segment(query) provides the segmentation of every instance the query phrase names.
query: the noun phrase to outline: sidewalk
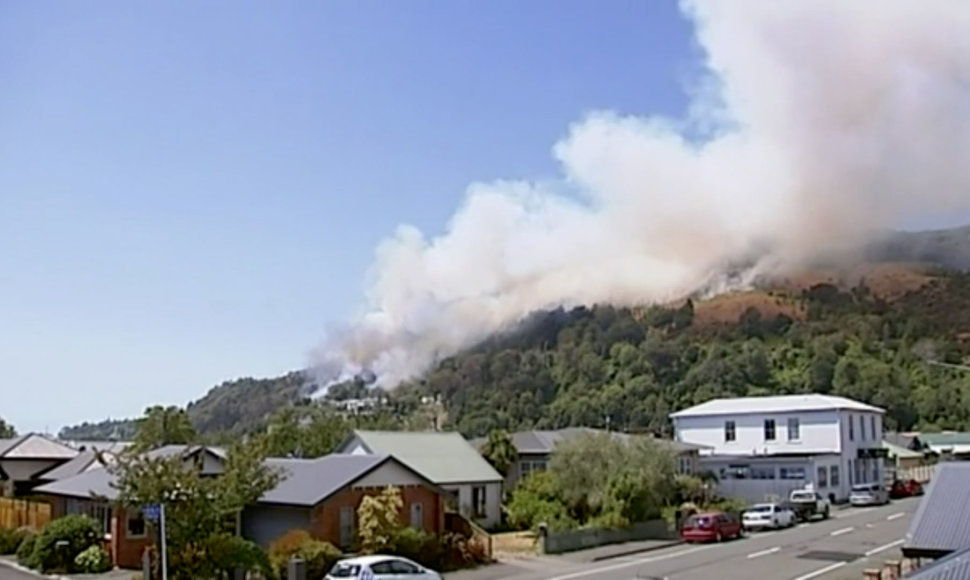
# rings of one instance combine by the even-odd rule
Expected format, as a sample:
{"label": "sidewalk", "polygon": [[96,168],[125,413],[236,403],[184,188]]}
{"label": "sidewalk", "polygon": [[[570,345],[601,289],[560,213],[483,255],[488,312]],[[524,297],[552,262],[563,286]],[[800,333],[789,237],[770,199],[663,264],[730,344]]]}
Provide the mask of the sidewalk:
{"label": "sidewalk", "polygon": [[14,556],[0,556],[0,580],[26,580],[31,579],[38,580],[42,579],[73,580],[131,580],[134,576],[138,575],[138,571],[116,569],[102,574],[77,574],[64,576],[60,575],[45,575],[19,565]]}

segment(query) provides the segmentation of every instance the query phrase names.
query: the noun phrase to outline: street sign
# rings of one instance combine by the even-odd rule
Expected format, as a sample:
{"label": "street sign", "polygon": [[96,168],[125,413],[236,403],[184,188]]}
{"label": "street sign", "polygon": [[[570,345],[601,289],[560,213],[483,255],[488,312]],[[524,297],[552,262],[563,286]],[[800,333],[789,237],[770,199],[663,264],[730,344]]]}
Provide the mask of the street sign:
{"label": "street sign", "polygon": [[153,521],[159,521],[161,517],[161,508],[160,504],[148,504],[142,507],[142,511],[143,515],[146,520]]}

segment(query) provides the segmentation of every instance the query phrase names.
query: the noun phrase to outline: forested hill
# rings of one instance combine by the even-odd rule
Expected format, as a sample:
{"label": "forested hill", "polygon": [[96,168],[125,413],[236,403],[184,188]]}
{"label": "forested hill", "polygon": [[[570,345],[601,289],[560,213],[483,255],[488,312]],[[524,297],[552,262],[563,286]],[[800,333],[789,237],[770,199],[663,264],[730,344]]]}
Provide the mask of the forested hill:
{"label": "forested hill", "polygon": [[[895,234],[868,249],[870,263],[844,271],[809,271],[771,281],[763,290],[731,294],[666,308],[630,309],[606,306],[536,313],[514,333],[498,336],[469,351],[447,359],[424,378],[402,386],[392,396],[410,403],[398,407],[412,409],[420,395],[440,395],[451,425],[470,435],[480,435],[493,427],[554,427],[582,425],[665,431],[668,411],[716,396],[804,392],[835,392],[888,407],[890,424],[897,427],[970,428],[970,374],[928,364],[927,360],[966,362],[970,340],[970,280],[958,271],[970,268],[970,227],[949,230]],[[197,429],[205,435],[231,436],[261,428],[276,409],[304,400],[307,385],[302,373],[267,379],[247,378],[224,382],[186,408]],[[125,436],[133,430],[133,421],[110,421],[67,428],[61,434],[82,440]],[[948,267],[946,271],[927,270],[929,262]],[[895,258],[924,264],[889,263]]]}

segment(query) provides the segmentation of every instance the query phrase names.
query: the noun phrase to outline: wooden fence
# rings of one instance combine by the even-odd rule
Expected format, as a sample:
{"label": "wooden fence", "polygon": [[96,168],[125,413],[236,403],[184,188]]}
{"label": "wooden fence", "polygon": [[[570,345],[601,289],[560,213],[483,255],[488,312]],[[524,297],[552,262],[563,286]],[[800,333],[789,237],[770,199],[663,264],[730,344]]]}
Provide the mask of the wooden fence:
{"label": "wooden fence", "polygon": [[27,527],[37,530],[42,529],[51,519],[51,506],[47,503],[7,498],[0,498],[0,528],[9,529],[16,529],[22,527]]}

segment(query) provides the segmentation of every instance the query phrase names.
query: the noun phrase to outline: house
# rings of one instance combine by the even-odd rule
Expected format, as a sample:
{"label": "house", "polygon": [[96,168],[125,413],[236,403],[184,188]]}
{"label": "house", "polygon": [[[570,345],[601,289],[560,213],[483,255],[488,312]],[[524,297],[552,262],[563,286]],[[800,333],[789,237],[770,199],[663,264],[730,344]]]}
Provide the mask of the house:
{"label": "house", "polygon": [[928,449],[939,456],[944,459],[966,460],[970,458],[970,433],[962,432],[945,431],[938,433],[919,433],[917,437],[919,442]]}
{"label": "house", "polygon": [[338,447],[337,452],[356,455],[383,454],[390,455],[404,463],[431,482],[451,493],[453,508],[457,508],[462,515],[483,527],[490,528],[500,523],[503,478],[478,452],[474,447],[457,432],[404,432],[356,431]]}
{"label": "house", "polygon": [[970,549],[970,462],[946,462],[937,464],[933,478],[910,524],[902,550],[904,557],[919,560],[944,558],[952,554]]}
{"label": "house", "polygon": [[29,494],[34,487],[44,481],[42,474],[74,458],[78,451],[46,436],[34,433],[30,433],[15,438],[0,440],[0,496],[12,496]]}
{"label": "house", "polygon": [[927,459],[925,453],[899,446],[884,440],[882,443],[887,452],[886,463],[886,467],[894,472],[908,472],[922,466],[926,465]]}
{"label": "house", "polygon": [[888,453],[882,444],[882,409],[843,397],[815,394],[807,394],[713,400],[671,414],[676,440],[708,447],[701,454],[701,465],[719,478],[719,493],[753,502],[772,497],[787,497],[791,490],[810,485],[834,501],[846,500],[853,485],[867,483],[884,483],[883,461]]}
{"label": "house", "polygon": [[[449,494],[392,456],[380,455],[353,456],[331,455],[316,459],[267,459],[268,465],[279,470],[282,478],[275,488],[265,493],[256,504],[246,507],[236,519],[236,532],[264,547],[290,530],[303,528],[316,538],[347,548],[352,547],[357,531],[356,510],[364,496],[378,494],[390,485],[402,490],[402,522],[431,533],[441,533],[444,529],[444,509]],[[81,513],[100,521],[114,565],[124,568],[140,568],[142,552],[151,542],[145,520],[139,510],[125,510],[117,505],[117,491],[112,485],[115,476],[105,467],[96,467],[38,487],[35,491],[50,501],[53,517]],[[215,478],[222,472],[226,455],[221,449],[198,446],[176,446],[172,445],[148,453],[158,457],[180,456],[189,464]]]}
{"label": "house", "polygon": [[[543,470],[547,467],[550,457],[556,446],[562,441],[571,440],[579,436],[607,433],[625,441],[632,437],[650,437],[650,435],[633,435],[616,432],[610,432],[584,427],[574,427],[558,430],[534,430],[511,433],[510,437],[518,455],[505,478],[505,489],[512,489],[522,479],[534,471]],[[678,471],[682,473],[696,473],[700,472],[699,453],[705,447],[688,443],[659,439],[658,441],[671,446],[678,456]],[[481,450],[487,439],[481,438],[470,441],[475,448]]]}
{"label": "house", "polygon": [[412,527],[436,534],[444,532],[445,505],[449,498],[446,492],[394,457],[386,455],[347,455],[333,454],[313,460],[293,459],[269,459],[268,463],[282,471],[284,479],[278,486],[264,495],[256,505],[247,507],[242,514],[242,534],[265,548],[273,541],[293,529],[306,529],[316,538],[345,549],[353,548],[357,532],[357,509],[364,496],[378,494],[389,485],[401,489],[403,503],[401,521]]}

